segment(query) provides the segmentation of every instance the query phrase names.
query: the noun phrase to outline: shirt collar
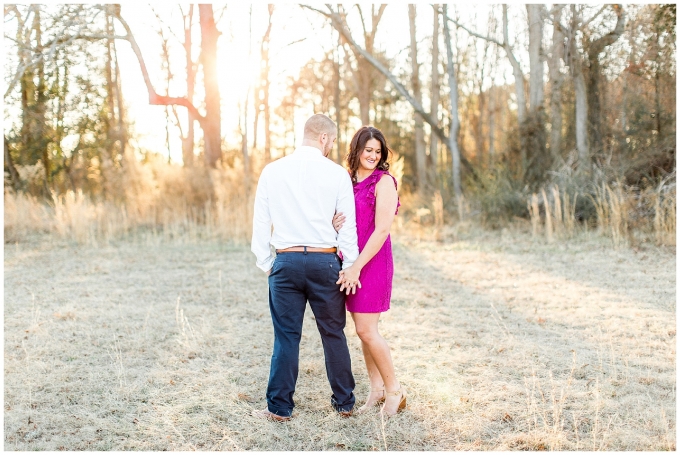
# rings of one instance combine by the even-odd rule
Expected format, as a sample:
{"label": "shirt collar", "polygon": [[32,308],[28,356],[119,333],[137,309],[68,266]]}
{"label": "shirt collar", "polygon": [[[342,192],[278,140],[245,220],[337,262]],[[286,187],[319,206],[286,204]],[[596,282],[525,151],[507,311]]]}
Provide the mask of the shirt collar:
{"label": "shirt collar", "polygon": [[296,153],[301,153],[307,155],[312,155],[316,156],[323,157],[321,150],[315,147],[309,146],[300,146],[293,152]]}

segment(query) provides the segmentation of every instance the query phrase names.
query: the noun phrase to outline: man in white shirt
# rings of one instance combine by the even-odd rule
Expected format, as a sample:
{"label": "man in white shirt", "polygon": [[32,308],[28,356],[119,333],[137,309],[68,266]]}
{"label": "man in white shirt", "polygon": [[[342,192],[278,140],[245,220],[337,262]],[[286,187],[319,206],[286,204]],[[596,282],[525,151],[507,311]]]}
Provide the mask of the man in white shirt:
{"label": "man in white shirt", "polygon": [[[327,375],[332,390],[331,405],[343,416],[350,416],[355,400],[353,390],[355,386],[347,342],[343,331],[346,323],[345,296],[337,284],[340,270],[351,266],[358,256],[354,195],[350,176],[344,168],[327,158],[337,137],[337,127],[329,117],[317,113],[305,123],[303,144],[290,155],[268,164],[261,173],[255,199],[251,250],[255,253],[258,267],[268,274],[269,290],[269,303],[275,337],[266,397],[267,409],[255,411],[253,415],[280,420],[290,420],[294,406],[293,396],[298,373],[299,348],[306,302],[309,301],[323,344]],[[346,215],[346,222],[337,234],[331,219],[337,211]],[[343,285],[353,287],[357,283],[346,283]],[[338,257],[338,248],[342,254],[343,260]]]}

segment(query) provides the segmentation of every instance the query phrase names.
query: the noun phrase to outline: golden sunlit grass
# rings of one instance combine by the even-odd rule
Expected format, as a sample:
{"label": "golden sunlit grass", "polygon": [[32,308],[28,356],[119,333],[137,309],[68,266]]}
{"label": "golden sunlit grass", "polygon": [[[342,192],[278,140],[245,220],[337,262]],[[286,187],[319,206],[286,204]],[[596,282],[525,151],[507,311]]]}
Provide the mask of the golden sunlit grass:
{"label": "golden sunlit grass", "polygon": [[[320,340],[310,311],[305,317],[296,403],[297,417],[286,425],[251,418],[250,410],[264,407],[272,339],[265,278],[247,247],[214,240],[191,242],[119,242],[95,247],[43,236],[5,246],[5,450],[662,450],[675,450],[675,255],[652,246],[645,252],[612,248],[598,235],[575,243],[536,243],[528,233],[510,229],[490,232],[463,225],[455,232],[445,226],[440,230],[444,243],[431,240],[435,228],[423,228],[420,242],[405,230],[394,234],[395,276],[392,309],[382,316],[381,330],[390,344],[399,378],[409,391],[408,410],[383,423],[377,411],[345,420],[332,413]],[[347,331],[360,403],[368,389],[358,339],[349,320]]]}
{"label": "golden sunlit grass", "polygon": [[245,185],[243,174],[231,168],[225,169],[185,168],[155,160],[143,165],[131,158],[124,174],[111,173],[104,186],[110,188],[112,194],[125,194],[124,199],[119,201],[95,201],[79,192],[69,191],[62,195],[53,194],[50,203],[42,203],[33,196],[5,191],[5,242],[19,241],[34,233],[51,233],[62,239],[72,240],[82,244],[95,245],[122,238],[191,241],[199,239],[214,239],[242,243],[250,239],[254,184]]}
{"label": "golden sunlit grass", "polygon": [[[186,168],[168,164],[156,155],[143,164],[129,156],[124,173],[104,169],[102,186],[107,194],[121,194],[125,197],[114,199],[99,197],[96,201],[80,192],[69,191],[62,195],[53,194],[48,204],[30,195],[5,191],[5,238],[8,243],[22,240],[34,234],[47,233],[83,244],[96,245],[122,239],[132,240],[189,242],[202,239],[209,239],[239,243],[248,242],[251,236],[252,210],[257,178],[244,179],[239,162],[225,169]],[[614,247],[633,246],[640,242],[652,242],[658,245],[675,246],[676,198],[674,187],[661,187],[637,192],[619,185],[612,186],[604,184],[592,194],[571,193],[554,185],[542,189],[526,201],[534,238],[544,237],[549,242],[568,240],[591,228],[576,220],[577,198],[588,198],[595,207],[597,234],[610,238]],[[446,214],[441,192],[437,191],[429,199],[422,195],[400,191],[401,216],[396,219],[396,229],[405,228],[421,239],[425,227],[434,227],[433,238],[442,240],[446,217],[452,230],[480,220],[471,215],[475,201],[463,197],[455,203],[455,214]],[[403,157],[396,157],[391,169],[400,187],[403,174]],[[264,163],[255,155],[251,164],[254,176],[258,175]],[[19,167],[28,176],[27,167]],[[35,179],[39,180],[43,176],[37,172]]]}
{"label": "golden sunlit grass", "polygon": [[[597,188],[594,196],[586,195],[593,203],[597,217],[597,231],[600,235],[611,238],[614,248],[637,243],[641,240],[649,240],[659,245],[674,246],[676,242],[675,236],[676,228],[676,197],[674,188],[667,189],[661,188],[635,192],[619,185],[614,187],[603,183],[602,187]],[[527,208],[530,216],[533,236],[536,238],[543,234],[548,242],[553,242],[555,238],[564,240],[572,238],[577,234],[576,212],[576,199],[584,196],[577,194],[569,194],[554,184],[551,188],[540,190],[541,198],[535,193],[527,200]],[[539,202],[543,202],[543,212],[539,206]]]}

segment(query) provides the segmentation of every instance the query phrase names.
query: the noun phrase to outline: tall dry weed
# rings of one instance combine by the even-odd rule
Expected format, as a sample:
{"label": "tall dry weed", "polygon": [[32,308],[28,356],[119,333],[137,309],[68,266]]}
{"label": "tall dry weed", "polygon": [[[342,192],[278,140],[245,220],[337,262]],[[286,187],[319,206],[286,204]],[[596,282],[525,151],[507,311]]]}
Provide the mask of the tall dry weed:
{"label": "tall dry weed", "polygon": [[546,238],[548,242],[552,242],[554,238],[553,231],[553,220],[555,214],[551,213],[550,206],[545,190],[546,189],[541,189],[542,198],[544,203],[545,211],[545,228]]}
{"label": "tall dry weed", "polygon": [[611,234],[615,247],[621,246],[625,242],[628,232],[627,199],[620,184],[614,189],[607,185],[606,187],[609,203],[609,210],[610,218],[608,223],[611,230]]}
{"label": "tall dry weed", "polygon": [[539,200],[537,194],[533,193],[529,201],[527,201],[527,208],[530,215],[531,222],[532,226],[532,233],[534,237],[538,237],[540,229],[541,224],[541,220],[539,206]]}
{"label": "tall dry weed", "polygon": [[657,245],[674,245],[676,240],[676,198],[674,194],[668,194],[658,190],[653,192],[651,197],[654,207],[654,217],[653,221],[655,240]]}
{"label": "tall dry weed", "polygon": [[619,247],[633,241],[645,240],[654,242],[658,245],[675,245],[676,239],[676,204],[675,183],[669,184],[664,179],[656,189],[652,188],[641,190],[634,188],[628,188],[619,183],[612,186],[605,184],[595,189],[594,194],[588,196],[594,205],[597,216],[597,228],[599,233],[612,239],[613,246]]}
{"label": "tall dry weed", "polygon": [[564,215],[563,219],[564,227],[564,231],[567,237],[573,237],[575,232],[575,226],[576,216],[575,212],[576,208],[576,202],[578,195],[576,192],[571,200],[569,195],[565,190],[563,197],[563,211]]}
{"label": "tall dry weed", "polygon": [[560,190],[558,186],[554,185],[552,188],[553,202],[553,212],[554,225],[555,233],[557,237],[562,237],[563,232],[563,219]]}
{"label": "tall dry weed", "polygon": [[49,207],[40,203],[36,197],[23,193],[16,193],[9,190],[5,190],[4,195],[4,225],[5,241],[6,243],[22,240],[30,233],[44,233],[53,231],[54,219],[50,212]]}
{"label": "tall dry weed", "polygon": [[96,199],[88,196],[80,190],[60,194],[52,193],[51,200],[46,201],[21,193],[5,192],[5,235],[9,241],[21,239],[33,233],[49,233],[83,244],[95,244],[125,237],[153,236],[181,240],[194,240],[198,238],[216,239],[241,243],[250,239],[254,190],[254,182],[246,186],[242,172],[233,168],[225,169],[185,168],[153,159],[145,163],[129,158],[124,173],[109,179],[109,188],[118,188],[115,195]]}

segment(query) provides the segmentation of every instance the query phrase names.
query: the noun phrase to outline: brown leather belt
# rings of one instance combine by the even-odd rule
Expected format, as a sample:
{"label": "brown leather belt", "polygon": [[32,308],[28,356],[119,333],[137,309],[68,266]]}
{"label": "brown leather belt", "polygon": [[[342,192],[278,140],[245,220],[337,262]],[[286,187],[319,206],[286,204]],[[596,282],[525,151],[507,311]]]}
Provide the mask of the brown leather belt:
{"label": "brown leather belt", "polygon": [[291,247],[284,249],[276,249],[276,253],[300,252],[311,253],[337,253],[337,247],[327,248],[310,247],[302,246],[294,246],[296,247]]}

